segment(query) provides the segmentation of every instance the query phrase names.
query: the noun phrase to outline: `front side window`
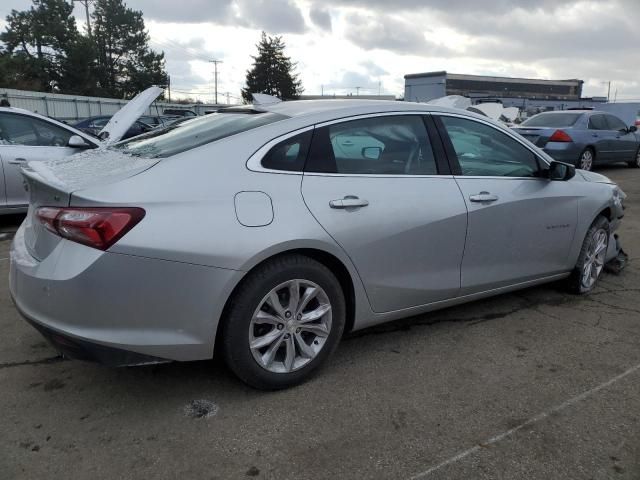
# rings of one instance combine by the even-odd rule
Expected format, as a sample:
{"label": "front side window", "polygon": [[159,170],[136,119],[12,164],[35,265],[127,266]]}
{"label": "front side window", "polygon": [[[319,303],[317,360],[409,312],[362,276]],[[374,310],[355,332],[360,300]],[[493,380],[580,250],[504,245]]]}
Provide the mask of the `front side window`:
{"label": "front side window", "polygon": [[628,128],[627,127],[623,121],[617,117],[612,115],[606,115],[607,124],[608,124],[610,130],[615,130],[620,131],[625,130]]}
{"label": "front side window", "polygon": [[588,128],[591,130],[609,130],[609,127],[605,119],[605,115],[598,114],[596,115],[592,115],[589,119]]}
{"label": "front side window", "polygon": [[318,128],[315,131],[305,170],[309,172],[351,174],[394,175],[437,175],[436,162],[422,117],[415,115],[403,116],[385,116],[348,121]]}
{"label": "front side window", "polygon": [[31,120],[28,116],[19,115],[4,113],[0,113],[0,145],[12,145],[39,146],[38,136]]}
{"label": "front side window", "polygon": [[70,137],[74,134],[70,131],[39,119],[33,118],[32,121],[38,137],[40,146],[54,146],[67,147]]}
{"label": "front side window", "polygon": [[0,113],[0,145],[47,146],[58,146],[63,147],[67,145],[72,133],[67,130],[42,120],[24,115],[20,115],[4,113]]}
{"label": "front side window", "polygon": [[110,148],[119,149],[124,153],[145,158],[164,158],[249,130],[288,118],[284,115],[270,112],[254,112],[250,110],[233,112],[216,113],[186,121],[182,123],[176,123],[164,128],[155,129],[147,133],[117,144]]}
{"label": "front side window", "polygon": [[535,154],[511,137],[495,128],[477,121],[455,117],[442,116],[441,119],[450,139],[463,175],[468,176],[532,177],[536,177],[540,169]]}

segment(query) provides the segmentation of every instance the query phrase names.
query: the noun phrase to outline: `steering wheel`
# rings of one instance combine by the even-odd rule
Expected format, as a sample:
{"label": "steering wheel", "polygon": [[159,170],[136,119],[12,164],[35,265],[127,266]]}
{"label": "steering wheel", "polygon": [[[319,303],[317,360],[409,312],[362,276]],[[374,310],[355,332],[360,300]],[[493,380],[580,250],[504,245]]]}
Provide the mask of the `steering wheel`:
{"label": "steering wheel", "polygon": [[51,146],[55,146],[62,147],[66,146],[67,144],[63,138],[59,136],[56,136],[52,138],[51,142]]}

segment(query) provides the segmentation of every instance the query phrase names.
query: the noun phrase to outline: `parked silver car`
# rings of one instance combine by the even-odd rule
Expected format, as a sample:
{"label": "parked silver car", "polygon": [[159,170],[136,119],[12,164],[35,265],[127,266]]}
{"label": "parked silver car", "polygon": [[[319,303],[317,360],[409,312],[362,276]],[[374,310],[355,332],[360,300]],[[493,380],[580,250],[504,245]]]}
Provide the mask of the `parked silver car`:
{"label": "parked silver car", "polygon": [[291,102],[229,109],[58,162],[32,164],[24,171],[31,195],[29,215],[16,235],[11,248],[10,289],[19,311],[65,354],[115,365],[208,359],[220,348],[230,368],[245,382],[259,388],[283,388],[305,380],[332,354],[344,332],[545,282],[565,279],[572,292],[590,292],[606,263],[619,249],[614,233],[622,218],[624,193],[606,177],[556,162],[502,125],[469,112],[404,102],[332,100]]}

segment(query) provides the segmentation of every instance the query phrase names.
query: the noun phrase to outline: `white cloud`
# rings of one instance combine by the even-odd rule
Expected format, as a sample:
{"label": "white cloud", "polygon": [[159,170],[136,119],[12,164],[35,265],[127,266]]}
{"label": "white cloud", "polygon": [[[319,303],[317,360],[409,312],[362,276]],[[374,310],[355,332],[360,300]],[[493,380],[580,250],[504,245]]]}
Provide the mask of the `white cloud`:
{"label": "white cloud", "polygon": [[[207,61],[210,57],[221,58],[219,91],[238,96],[262,29],[269,34],[283,34],[289,56],[296,62],[306,93],[320,93],[321,87],[343,91],[366,84],[375,92],[380,81],[384,93],[402,94],[405,74],[434,70],[446,70],[457,73],[488,74],[542,78],[579,78],[585,80],[585,95],[601,95],[607,90],[602,82],[611,80],[620,98],[640,97],[640,84],[637,71],[640,60],[637,20],[640,16],[640,0],[488,0],[472,2],[465,0],[394,0],[292,0],[127,0],[129,7],[142,10],[155,48],[166,50],[167,66],[177,88],[199,92],[203,99],[209,100],[214,69]],[[13,8],[27,8],[28,0],[1,0],[0,16],[4,17]]]}

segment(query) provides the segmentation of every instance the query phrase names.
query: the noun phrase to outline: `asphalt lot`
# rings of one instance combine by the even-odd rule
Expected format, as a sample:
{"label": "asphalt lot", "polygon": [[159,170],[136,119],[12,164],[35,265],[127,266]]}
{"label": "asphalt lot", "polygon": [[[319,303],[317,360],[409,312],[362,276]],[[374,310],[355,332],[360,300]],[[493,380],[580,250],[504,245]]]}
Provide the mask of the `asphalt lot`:
{"label": "asphalt lot", "polygon": [[[635,243],[640,234],[640,171],[622,167],[600,171],[618,181],[629,196],[621,237],[632,262],[620,276],[606,275],[592,296],[572,297],[553,285],[534,288],[406,320],[357,333],[345,339],[327,368],[311,381],[292,390],[270,393],[253,391],[237,381],[219,361],[118,369],[62,359],[15,311],[8,294],[8,238],[0,240],[0,479],[45,478],[273,479],[370,478],[409,479],[640,479],[640,248]],[[190,415],[189,406],[194,400],[212,401],[210,415]],[[0,232],[15,230],[20,218],[0,219]]]}

